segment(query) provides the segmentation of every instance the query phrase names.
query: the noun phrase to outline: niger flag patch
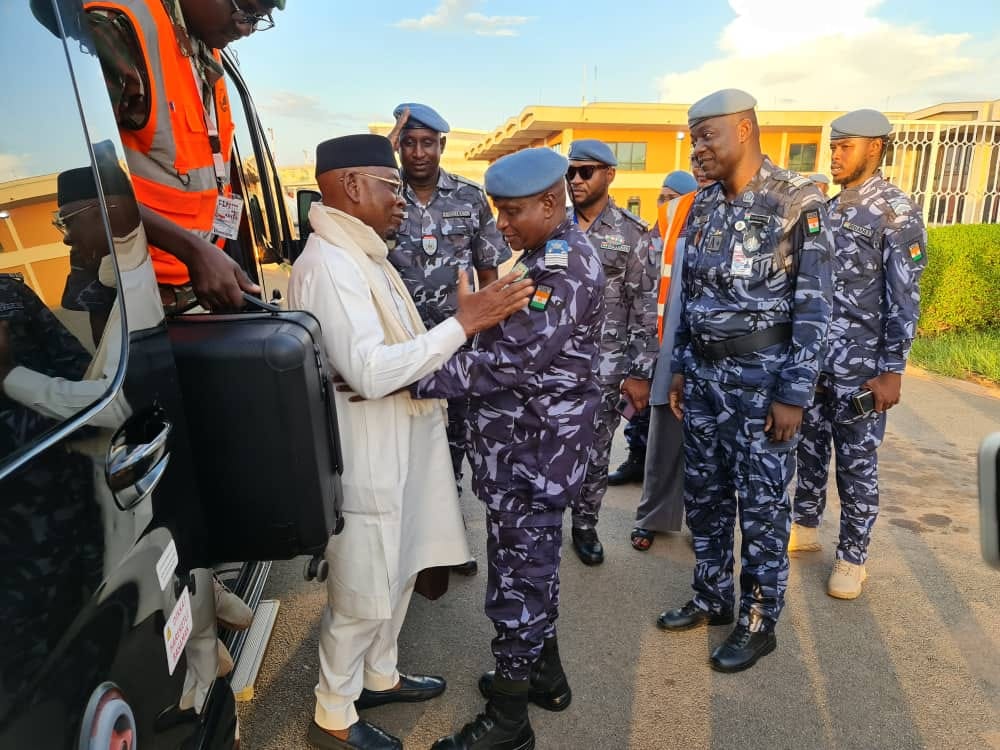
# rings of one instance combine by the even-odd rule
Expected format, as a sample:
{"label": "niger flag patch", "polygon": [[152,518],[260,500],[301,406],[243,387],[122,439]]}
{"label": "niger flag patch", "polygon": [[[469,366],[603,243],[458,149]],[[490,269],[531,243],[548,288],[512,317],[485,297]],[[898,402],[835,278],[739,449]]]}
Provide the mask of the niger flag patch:
{"label": "niger flag patch", "polygon": [[541,311],[545,310],[550,300],[553,289],[549,286],[543,285],[539,285],[529,303],[529,307],[534,310]]}
{"label": "niger flag patch", "polygon": [[818,234],[821,230],[819,211],[807,211],[805,215],[806,215],[807,230],[809,235]]}
{"label": "niger flag patch", "polygon": [[919,262],[923,257],[923,251],[919,243],[915,242],[909,246],[909,253],[911,260],[915,262]]}

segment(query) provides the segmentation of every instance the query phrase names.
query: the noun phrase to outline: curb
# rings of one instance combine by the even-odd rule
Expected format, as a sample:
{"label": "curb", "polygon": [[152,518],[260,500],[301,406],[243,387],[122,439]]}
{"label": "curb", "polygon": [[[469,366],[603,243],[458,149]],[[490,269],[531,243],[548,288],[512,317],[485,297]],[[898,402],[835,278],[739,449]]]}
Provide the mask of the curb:
{"label": "curb", "polygon": [[954,378],[935,373],[908,362],[904,375],[917,377],[923,379],[946,383],[957,390],[987,398],[1000,400],[1000,385],[993,384],[987,381],[969,380]]}

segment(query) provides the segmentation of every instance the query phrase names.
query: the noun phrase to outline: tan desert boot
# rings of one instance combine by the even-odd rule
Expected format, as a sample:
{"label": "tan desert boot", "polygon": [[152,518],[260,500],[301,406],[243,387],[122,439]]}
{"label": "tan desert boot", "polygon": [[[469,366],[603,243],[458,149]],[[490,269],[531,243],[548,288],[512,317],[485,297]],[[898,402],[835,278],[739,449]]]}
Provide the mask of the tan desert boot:
{"label": "tan desert boot", "polygon": [[819,540],[817,527],[808,527],[793,523],[790,532],[788,548],[788,553],[794,556],[798,553],[819,551],[822,546]]}
{"label": "tan desert boot", "polygon": [[231,673],[234,667],[234,661],[227,648],[221,640],[217,639],[218,668],[217,673],[217,677],[224,677]]}
{"label": "tan desert boot", "polygon": [[856,565],[842,559],[836,559],[828,583],[827,593],[832,597],[840,599],[851,600],[856,598],[862,593],[862,585],[867,577],[864,565]]}
{"label": "tan desert boot", "polygon": [[217,578],[213,577],[213,583],[215,599],[216,615],[219,625],[232,630],[245,630],[250,627],[254,614],[252,609],[241,599],[226,588]]}

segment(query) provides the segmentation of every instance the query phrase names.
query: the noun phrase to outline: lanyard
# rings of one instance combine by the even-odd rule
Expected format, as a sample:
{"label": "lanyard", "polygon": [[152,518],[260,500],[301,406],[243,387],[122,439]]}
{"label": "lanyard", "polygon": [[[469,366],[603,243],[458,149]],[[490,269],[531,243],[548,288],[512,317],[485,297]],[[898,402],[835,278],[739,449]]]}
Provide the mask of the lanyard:
{"label": "lanyard", "polygon": [[189,59],[196,82],[203,93],[207,89],[210,106],[206,106],[204,93],[198,98],[201,104],[210,146],[213,154],[213,163],[218,187],[220,194],[224,193],[223,188],[228,178],[224,156],[221,151],[221,142],[218,129],[216,108],[215,89],[207,83],[199,71],[193,55]]}

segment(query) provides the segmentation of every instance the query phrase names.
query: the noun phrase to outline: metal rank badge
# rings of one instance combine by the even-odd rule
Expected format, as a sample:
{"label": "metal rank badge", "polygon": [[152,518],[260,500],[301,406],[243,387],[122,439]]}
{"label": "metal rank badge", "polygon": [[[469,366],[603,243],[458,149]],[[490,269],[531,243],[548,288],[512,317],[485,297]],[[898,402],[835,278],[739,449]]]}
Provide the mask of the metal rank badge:
{"label": "metal rank badge", "polygon": [[706,252],[714,253],[719,252],[722,242],[722,232],[718,230],[709,233],[705,245]]}
{"label": "metal rank badge", "polygon": [[437,238],[432,235],[424,235],[422,238],[422,249],[428,256],[432,256],[436,254],[437,250]]}

